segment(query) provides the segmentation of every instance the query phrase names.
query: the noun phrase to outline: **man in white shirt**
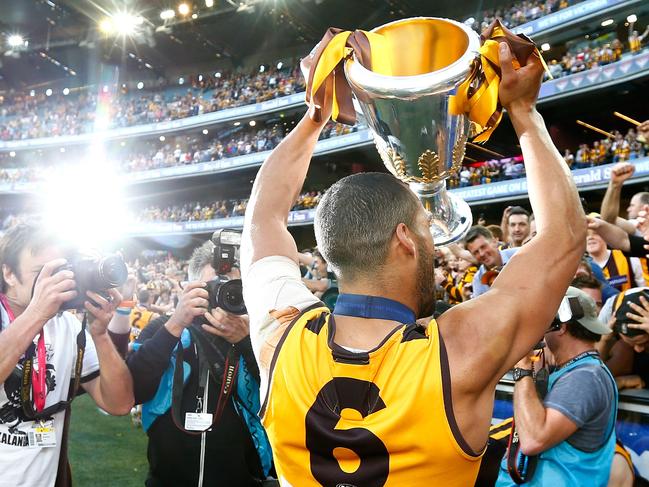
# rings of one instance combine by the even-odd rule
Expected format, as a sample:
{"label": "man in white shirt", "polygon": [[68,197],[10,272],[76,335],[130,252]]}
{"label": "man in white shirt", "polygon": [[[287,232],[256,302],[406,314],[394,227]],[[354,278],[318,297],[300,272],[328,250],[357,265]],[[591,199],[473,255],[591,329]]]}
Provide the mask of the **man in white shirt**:
{"label": "man in white shirt", "polygon": [[[73,271],[59,269],[66,264],[61,248],[53,243],[52,237],[33,224],[18,224],[7,231],[0,242],[0,263],[2,267],[0,303],[0,437],[0,487],[31,486],[53,486],[57,480],[57,470],[61,453],[66,405],[77,385],[87,391],[100,408],[112,414],[123,415],[129,412],[134,402],[132,382],[128,369],[116,350],[107,332],[107,327],[121,298],[116,290],[110,290],[111,302],[94,292],[88,292],[85,307],[87,314],[87,329],[82,332],[82,324],[70,312],[60,312],[63,304],[77,296]],[[76,361],[82,356],[82,365]]]}

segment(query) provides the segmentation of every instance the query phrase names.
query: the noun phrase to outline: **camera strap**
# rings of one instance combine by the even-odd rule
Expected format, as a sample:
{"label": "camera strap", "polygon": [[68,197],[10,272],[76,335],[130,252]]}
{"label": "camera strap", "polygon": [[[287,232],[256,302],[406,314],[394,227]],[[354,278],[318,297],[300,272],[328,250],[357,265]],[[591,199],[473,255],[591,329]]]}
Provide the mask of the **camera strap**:
{"label": "camera strap", "polygon": [[[516,484],[522,484],[528,482],[532,479],[536,469],[538,460],[538,455],[529,456],[524,454],[520,451],[520,439],[517,433],[516,428],[515,418],[512,416],[511,429],[511,433],[509,437],[506,454],[507,460],[507,469],[510,476]],[[533,367],[533,379],[537,393],[540,398],[544,398],[548,392],[549,374],[545,362],[545,355],[542,348],[537,357],[541,362],[541,366],[538,371]]]}
{"label": "camera strap", "polygon": [[[30,420],[42,420],[49,419],[55,414],[68,408],[79,390],[86,344],[87,314],[84,313],[81,329],[76,339],[77,349],[75,368],[75,375],[66,401],[60,401],[56,404],[45,408],[47,365],[43,329],[40,333],[37,346],[31,343],[25,354],[21,385],[21,403],[24,415]],[[34,369],[33,360],[37,354],[38,366],[38,373]]]}
{"label": "camera strap", "polygon": [[172,384],[172,404],[171,411],[173,420],[177,428],[187,434],[194,435],[200,435],[212,429],[219,421],[236,385],[236,378],[238,370],[240,353],[234,345],[230,345],[226,355],[212,341],[201,332],[189,327],[188,329],[196,346],[199,374],[199,380],[198,391],[201,399],[211,375],[218,388],[219,392],[216,408],[212,414],[212,421],[209,426],[201,430],[189,430],[185,428],[185,423],[182,418],[183,378],[183,348],[181,344],[176,348],[174,372]]}

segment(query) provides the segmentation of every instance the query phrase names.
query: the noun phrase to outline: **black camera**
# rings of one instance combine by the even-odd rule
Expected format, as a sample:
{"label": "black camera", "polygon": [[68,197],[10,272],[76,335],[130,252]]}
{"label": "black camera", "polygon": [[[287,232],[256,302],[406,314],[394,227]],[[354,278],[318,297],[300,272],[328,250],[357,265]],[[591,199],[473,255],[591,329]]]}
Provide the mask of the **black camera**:
{"label": "black camera", "polygon": [[637,324],[635,320],[631,320],[627,317],[627,313],[639,314],[630,306],[631,302],[642,308],[640,297],[643,297],[649,301],[649,288],[634,288],[618,295],[616,299],[614,306],[616,320],[614,327],[614,331],[628,337],[632,337],[640,335],[646,332],[643,329],[629,328],[628,324]]}
{"label": "black camera", "polygon": [[235,265],[237,257],[236,255],[241,243],[241,230],[223,229],[215,232],[211,239],[214,244],[214,248],[212,265],[218,275],[215,279],[207,283],[206,289],[209,295],[209,310],[218,307],[231,314],[242,315],[247,313],[242,293],[242,283],[241,279],[229,279],[225,274],[229,273]]}
{"label": "black camera", "polygon": [[86,295],[86,291],[92,291],[108,299],[109,295],[107,291],[120,286],[126,282],[128,275],[128,270],[121,255],[115,254],[104,256],[79,253],[68,258],[68,264],[59,268],[57,272],[63,270],[73,271],[76,284],[77,297],[62,304],[60,310],[84,309],[84,302],[89,299]]}

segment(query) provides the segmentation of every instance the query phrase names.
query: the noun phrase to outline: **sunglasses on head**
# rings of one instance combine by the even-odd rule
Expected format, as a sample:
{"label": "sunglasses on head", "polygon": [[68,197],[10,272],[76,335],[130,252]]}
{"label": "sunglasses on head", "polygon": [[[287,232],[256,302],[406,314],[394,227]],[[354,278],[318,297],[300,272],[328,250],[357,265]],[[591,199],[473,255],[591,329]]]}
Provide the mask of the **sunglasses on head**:
{"label": "sunglasses on head", "polygon": [[563,323],[565,323],[582,318],[585,314],[578,297],[564,297],[561,303],[557,314],[548,328],[547,332],[551,332],[558,331]]}

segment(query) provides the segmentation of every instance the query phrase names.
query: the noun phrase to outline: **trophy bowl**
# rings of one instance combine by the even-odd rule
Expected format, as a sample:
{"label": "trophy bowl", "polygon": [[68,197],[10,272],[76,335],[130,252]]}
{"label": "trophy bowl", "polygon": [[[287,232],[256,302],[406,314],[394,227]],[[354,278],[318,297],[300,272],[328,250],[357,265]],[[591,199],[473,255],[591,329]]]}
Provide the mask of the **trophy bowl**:
{"label": "trophy bowl", "polygon": [[[463,161],[471,123],[463,110],[453,109],[453,97],[457,87],[479,69],[480,38],[477,33],[462,23],[440,18],[419,17],[395,21],[376,28],[372,32],[383,35],[385,46],[381,53],[390,59],[375,71],[365,68],[353,54],[345,63],[345,74],[354,95],[354,106],[357,112],[363,115],[372,131],[377,149],[387,169],[410,187],[431,214],[431,231],[436,245],[442,246],[461,240],[472,224],[472,215],[468,203],[446,191],[445,179],[459,171]],[[379,72],[386,64],[391,72]]]}

